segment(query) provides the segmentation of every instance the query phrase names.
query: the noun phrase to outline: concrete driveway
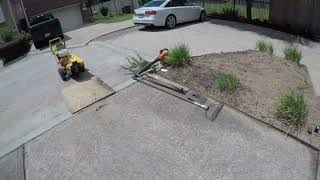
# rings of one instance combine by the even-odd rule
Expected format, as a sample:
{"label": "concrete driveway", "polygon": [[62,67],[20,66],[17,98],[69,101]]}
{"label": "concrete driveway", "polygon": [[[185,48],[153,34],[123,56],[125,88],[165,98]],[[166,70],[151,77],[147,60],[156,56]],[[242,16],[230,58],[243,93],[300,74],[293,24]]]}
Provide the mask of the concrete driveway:
{"label": "concrete driveway", "polygon": [[57,180],[62,179],[199,179],[244,179],[248,180],[262,179],[278,179],[289,180],[316,179],[317,152],[311,149],[262,123],[249,118],[225,107],[216,120],[212,122],[205,118],[205,114],[202,109],[148,86],[138,83],[123,90],[63,123],[25,145],[26,154],[25,159],[26,179],[36,180],[41,179]]}
{"label": "concrete driveway", "polygon": [[[163,30],[134,31],[108,38],[103,37],[85,46],[75,46],[70,50],[86,60],[86,65],[89,70],[89,75],[96,75],[119,93],[90,107],[77,115],[73,115],[68,112],[61,96],[61,90],[77,81],[62,82],[58,75],[54,59],[50,53],[46,52],[32,54],[0,71],[0,98],[2,103],[0,107],[0,157],[8,152],[13,151],[0,159],[0,174],[7,179],[18,179],[24,176],[24,170],[27,179],[149,179],[153,177],[164,179],[193,179],[197,178],[210,179],[316,179],[318,153],[317,152],[273,129],[227,108],[225,108],[215,122],[211,122],[206,119],[202,110],[149,87],[138,84],[122,90],[133,82],[119,67],[127,63],[126,58],[138,53],[150,60],[157,55],[159,48],[172,47],[181,41],[189,44],[193,55],[216,52],[253,49],[257,40],[266,38],[274,43],[277,55],[287,42],[296,42],[295,37],[248,25],[216,20],[198,24],[187,24],[171,31]],[[319,44],[301,40],[298,43],[305,53],[304,63],[318,73],[318,64],[314,59],[318,54]],[[314,83],[319,80],[312,75]],[[20,145],[24,146],[15,150]]]}
{"label": "concrete driveway", "polygon": [[191,23],[178,26],[176,29],[172,30],[162,29],[140,30],[125,34],[118,37],[106,40],[103,37],[97,40],[109,44],[122,48],[134,50],[154,57],[160,49],[165,47],[170,48],[179,43],[185,43],[189,45],[192,53],[195,56],[204,54],[213,53],[228,52],[241,51],[251,49],[255,49],[256,42],[259,40],[264,40],[272,42],[277,56],[283,56],[282,49],[289,44],[294,44],[302,49],[304,56],[302,63],[308,67],[317,95],[320,96],[320,44],[284,33],[264,28],[241,23],[218,20],[213,20],[202,23]]}
{"label": "concrete driveway", "polygon": [[[73,79],[68,82],[63,82],[59,76],[57,70],[54,57],[49,53],[40,53],[42,54],[30,55],[20,61],[13,64],[0,71],[0,97],[1,101],[0,110],[0,157],[16,148],[68,118],[71,116],[62,98],[61,90],[65,87],[77,82]],[[111,46],[88,45],[77,48],[71,49],[71,52],[76,54],[84,59],[90,76],[95,75],[99,77],[115,90],[119,90],[132,82],[129,75],[125,75],[120,66],[127,63],[126,58],[135,54],[131,51],[118,49]]]}

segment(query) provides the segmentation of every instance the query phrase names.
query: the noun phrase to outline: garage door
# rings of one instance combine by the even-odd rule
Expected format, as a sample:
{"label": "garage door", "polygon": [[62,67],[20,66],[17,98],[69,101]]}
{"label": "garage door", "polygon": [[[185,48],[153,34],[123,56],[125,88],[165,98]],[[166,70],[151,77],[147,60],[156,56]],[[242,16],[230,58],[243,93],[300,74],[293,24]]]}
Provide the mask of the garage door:
{"label": "garage door", "polygon": [[53,15],[60,20],[61,25],[64,32],[67,31],[72,30],[82,25],[83,24],[82,13],[81,15],[80,5],[76,5],[76,6],[67,7],[62,9],[56,10],[52,12]]}

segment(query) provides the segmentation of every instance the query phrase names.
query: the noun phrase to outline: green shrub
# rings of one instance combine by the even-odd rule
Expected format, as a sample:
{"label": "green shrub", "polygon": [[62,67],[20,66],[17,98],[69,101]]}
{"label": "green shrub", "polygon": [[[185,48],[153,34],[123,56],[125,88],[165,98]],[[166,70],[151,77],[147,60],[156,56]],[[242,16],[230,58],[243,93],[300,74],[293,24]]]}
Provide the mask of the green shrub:
{"label": "green shrub", "polygon": [[138,54],[137,53],[136,57],[128,57],[127,60],[129,64],[128,66],[120,66],[124,69],[128,70],[133,73],[136,73],[138,71],[149,62],[147,61]]}
{"label": "green shrub", "polygon": [[292,46],[290,46],[286,47],[283,51],[284,55],[285,55],[285,59],[294,61],[295,62],[298,64],[300,64],[300,62],[303,57],[302,51],[300,50],[296,47]]}
{"label": "green shrub", "polygon": [[270,41],[269,43],[265,41],[261,40],[259,40],[256,44],[256,49],[261,52],[266,52],[271,55],[273,55],[274,51],[274,49],[272,44]]}
{"label": "green shrub", "polygon": [[171,66],[175,67],[179,67],[182,66],[188,62],[190,57],[190,52],[189,47],[185,44],[180,44],[178,45],[172,49],[171,49],[169,54],[167,58],[166,59],[166,63]]}
{"label": "green shrub", "polygon": [[218,72],[216,76],[214,82],[220,90],[221,91],[226,91],[228,93],[232,93],[238,88],[240,84],[240,80],[234,75],[225,73],[223,72]]}
{"label": "green shrub", "polygon": [[30,41],[31,39],[30,35],[28,33],[23,32],[19,33],[18,38],[18,39],[26,41]]}
{"label": "green shrub", "polygon": [[305,125],[308,118],[308,114],[309,112],[305,102],[304,99],[303,95],[296,91],[294,90],[290,89],[284,92],[283,92],[279,99],[278,103],[276,105],[275,113],[275,117],[283,122],[288,125],[293,127],[296,131],[297,130],[301,129]]}
{"label": "green shrub", "polygon": [[0,37],[2,41],[7,42],[13,41],[15,38],[16,33],[9,27],[5,26],[5,27],[0,28]]}
{"label": "green shrub", "polygon": [[102,7],[100,10],[101,15],[105,16],[104,17],[108,16],[109,9],[106,7]]}

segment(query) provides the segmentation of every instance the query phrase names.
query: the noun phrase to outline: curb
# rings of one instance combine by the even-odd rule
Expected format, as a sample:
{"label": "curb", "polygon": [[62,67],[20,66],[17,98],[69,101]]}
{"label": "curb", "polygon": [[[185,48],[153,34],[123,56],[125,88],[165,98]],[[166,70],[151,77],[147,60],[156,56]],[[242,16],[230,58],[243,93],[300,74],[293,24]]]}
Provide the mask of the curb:
{"label": "curb", "polygon": [[95,40],[107,35],[111,35],[110,34],[118,32],[129,29],[136,27],[138,26],[135,25],[134,25],[121,29],[117,30],[104,34],[90,40],[83,44],[86,45],[87,45],[92,42],[95,41]]}

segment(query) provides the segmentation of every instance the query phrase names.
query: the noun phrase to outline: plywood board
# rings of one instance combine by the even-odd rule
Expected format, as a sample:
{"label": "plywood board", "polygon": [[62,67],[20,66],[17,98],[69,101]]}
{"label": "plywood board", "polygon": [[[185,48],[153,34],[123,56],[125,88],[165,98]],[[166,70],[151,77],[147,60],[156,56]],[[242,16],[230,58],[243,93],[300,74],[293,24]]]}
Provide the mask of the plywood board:
{"label": "plywood board", "polygon": [[114,90],[97,77],[96,77],[84,82],[79,82],[75,84],[65,88],[62,90],[62,94],[65,102],[68,108],[71,113],[75,113],[102,99],[114,94]]}

